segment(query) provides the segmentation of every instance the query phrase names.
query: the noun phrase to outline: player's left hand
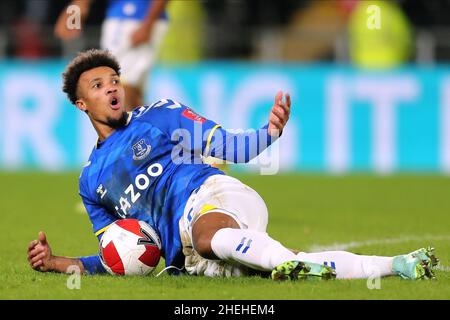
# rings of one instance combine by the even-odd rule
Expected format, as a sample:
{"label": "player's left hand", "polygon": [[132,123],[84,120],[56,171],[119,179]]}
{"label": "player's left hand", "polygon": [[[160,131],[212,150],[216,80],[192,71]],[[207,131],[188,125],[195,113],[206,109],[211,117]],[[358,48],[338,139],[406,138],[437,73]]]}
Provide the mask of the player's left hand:
{"label": "player's left hand", "polygon": [[144,43],[148,42],[150,38],[151,28],[144,24],[141,24],[139,28],[134,31],[131,36],[130,42],[132,47],[136,47]]}
{"label": "player's left hand", "polygon": [[269,119],[268,133],[272,136],[276,136],[276,137],[280,136],[289,118],[290,114],[291,101],[289,93],[285,93],[285,101],[283,101],[283,92],[279,91],[276,96],[274,106],[272,107]]}
{"label": "player's left hand", "polygon": [[41,231],[38,235],[38,239],[31,242],[28,247],[28,259],[30,266],[34,269],[38,271],[46,272],[52,270],[52,252],[50,246],[47,241],[45,233]]}

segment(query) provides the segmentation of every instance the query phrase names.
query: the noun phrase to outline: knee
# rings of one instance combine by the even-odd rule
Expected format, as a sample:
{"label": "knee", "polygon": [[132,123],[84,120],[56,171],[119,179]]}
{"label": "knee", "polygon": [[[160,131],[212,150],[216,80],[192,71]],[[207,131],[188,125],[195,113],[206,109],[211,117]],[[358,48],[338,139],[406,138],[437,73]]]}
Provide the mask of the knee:
{"label": "knee", "polygon": [[193,235],[193,246],[195,250],[198,254],[204,258],[209,259],[214,259],[215,257],[214,253],[213,253],[211,245],[211,241],[212,237],[208,237],[200,235],[196,236]]}
{"label": "knee", "polygon": [[192,242],[194,250],[202,257],[208,259],[217,259],[212,249],[212,244],[211,246],[212,239],[217,229],[210,226],[206,223],[195,223],[192,230]]}
{"label": "knee", "polygon": [[211,243],[214,236],[217,231],[223,228],[239,228],[239,226],[235,220],[229,216],[221,213],[210,213],[199,218],[194,224],[192,230],[192,243],[195,250],[198,254],[204,258],[209,259],[219,259],[214,253]]}

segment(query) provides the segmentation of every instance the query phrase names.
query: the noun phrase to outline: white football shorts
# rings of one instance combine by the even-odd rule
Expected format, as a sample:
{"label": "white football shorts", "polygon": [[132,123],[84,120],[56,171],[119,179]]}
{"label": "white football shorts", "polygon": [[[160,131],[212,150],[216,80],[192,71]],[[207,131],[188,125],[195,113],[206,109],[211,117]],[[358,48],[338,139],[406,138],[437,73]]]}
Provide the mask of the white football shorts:
{"label": "white football shorts", "polygon": [[140,45],[138,47],[132,48],[130,44],[131,34],[141,25],[140,21],[132,19],[107,18],[103,21],[101,34],[100,45],[102,49],[108,49],[118,60],[121,66],[121,78],[124,84],[144,89],[145,83],[149,71],[153,65],[157,57],[158,50],[165,35],[168,28],[168,22],[162,19],[155,22],[152,30],[152,34],[148,42]]}
{"label": "white football shorts", "polygon": [[212,212],[218,212],[226,214],[232,217],[239,225],[243,229],[247,229],[266,232],[268,220],[268,211],[265,202],[258,193],[251,188],[240,181],[232,177],[224,175],[215,175],[208,178],[199,189],[193,192],[189,198],[186,204],[183,216],[179,221],[180,234],[183,246],[183,252],[185,256],[185,267],[187,272],[192,275],[203,275],[213,277],[223,277],[240,276],[246,274],[249,270],[244,266],[219,260],[211,260],[201,257],[194,249],[192,243],[192,227],[196,220],[202,215]]}

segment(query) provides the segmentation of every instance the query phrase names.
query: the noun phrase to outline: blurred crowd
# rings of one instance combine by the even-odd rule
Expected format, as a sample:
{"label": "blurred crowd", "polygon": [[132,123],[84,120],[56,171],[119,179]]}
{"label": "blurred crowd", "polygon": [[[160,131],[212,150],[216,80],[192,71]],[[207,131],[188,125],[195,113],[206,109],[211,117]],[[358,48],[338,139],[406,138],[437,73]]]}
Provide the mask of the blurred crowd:
{"label": "blurred crowd", "polygon": [[[389,66],[407,62],[428,63],[450,61],[450,0],[425,0],[369,1],[379,7],[381,19],[378,32],[373,32],[366,24],[372,13],[367,11],[367,1],[353,0],[170,0],[168,5],[169,21],[169,30],[160,54],[162,61],[194,61],[202,59],[238,59],[264,61],[318,61],[351,62],[364,66]],[[8,0],[0,2],[0,58],[12,57],[29,59],[51,57],[69,56],[82,49],[98,46],[100,27],[108,0],[96,0],[84,27],[90,32],[84,32],[81,38],[74,43],[65,43],[54,36],[53,28],[59,14],[70,1],[64,0]]]}

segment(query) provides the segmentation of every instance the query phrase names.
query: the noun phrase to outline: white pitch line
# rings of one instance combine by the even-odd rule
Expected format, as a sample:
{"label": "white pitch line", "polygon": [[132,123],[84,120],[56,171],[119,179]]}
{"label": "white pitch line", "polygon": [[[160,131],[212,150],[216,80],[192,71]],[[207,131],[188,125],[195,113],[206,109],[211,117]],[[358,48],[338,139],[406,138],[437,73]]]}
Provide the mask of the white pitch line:
{"label": "white pitch line", "polygon": [[435,267],[436,269],[437,270],[445,272],[450,272],[450,266],[439,265]]}
{"label": "white pitch line", "polygon": [[426,235],[424,236],[404,236],[396,238],[378,239],[374,239],[363,241],[356,241],[345,243],[336,243],[325,245],[312,245],[309,249],[310,252],[330,251],[337,250],[346,250],[357,247],[366,246],[385,244],[389,244],[402,243],[410,241],[441,241],[450,240],[450,235]]}
{"label": "white pitch line", "polygon": [[[333,251],[346,251],[350,249],[365,246],[385,244],[390,244],[403,243],[411,241],[450,241],[450,235],[426,235],[424,236],[404,236],[396,238],[378,239],[374,239],[363,241],[356,241],[345,243],[335,243],[327,245],[320,245],[316,244],[311,246],[308,251],[310,252]],[[445,272],[450,272],[450,266],[438,265],[436,268],[437,270]]]}

